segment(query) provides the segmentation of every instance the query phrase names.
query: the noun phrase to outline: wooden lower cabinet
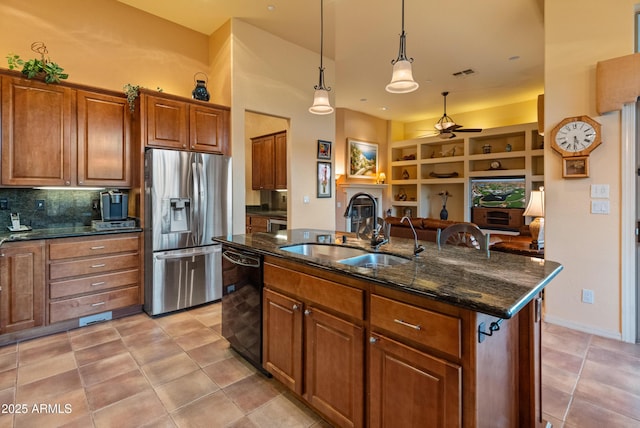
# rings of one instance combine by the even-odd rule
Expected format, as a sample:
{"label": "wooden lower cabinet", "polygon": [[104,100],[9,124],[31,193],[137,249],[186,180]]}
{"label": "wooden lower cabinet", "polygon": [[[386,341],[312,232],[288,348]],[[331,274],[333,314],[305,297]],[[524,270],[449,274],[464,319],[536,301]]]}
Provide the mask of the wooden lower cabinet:
{"label": "wooden lower cabinet", "polygon": [[332,315],[310,305],[304,310],[305,338],[305,399],[337,425],[343,427],[359,427],[363,426],[364,348],[364,329],[360,326]]}
{"label": "wooden lower cabinet", "polygon": [[51,324],[113,310],[141,305],[142,299],[141,292],[140,253],[142,236],[138,233],[124,233],[111,235],[56,239],[48,241],[48,320]]}
{"label": "wooden lower cabinet", "polygon": [[45,294],[44,289],[45,285],[44,266],[44,241],[30,241],[28,242],[4,243],[0,251],[0,334],[10,333],[44,325],[45,306],[44,301]]}
{"label": "wooden lower cabinet", "polygon": [[[265,287],[263,295],[263,367],[277,379],[319,411],[335,427],[364,427],[364,346],[365,328],[356,320],[350,320],[348,315],[325,309],[329,301],[335,300],[337,307],[347,302],[363,305],[361,290],[356,290],[332,282],[266,264],[265,269]],[[305,287],[298,296],[291,291],[299,286]],[[285,289],[272,290],[271,285],[280,286]],[[355,307],[355,312],[362,313],[362,308]],[[287,282],[280,282],[275,279],[280,279]]]}
{"label": "wooden lower cabinet", "polygon": [[435,357],[381,335],[373,334],[370,337],[369,354],[370,358],[369,377],[369,426],[373,428],[408,428],[412,427],[453,428],[462,426],[461,414],[462,394],[461,388],[462,370],[460,366]]}
{"label": "wooden lower cabinet", "polygon": [[[503,320],[402,291],[292,262],[266,256],[264,265],[263,326],[263,367],[277,379],[297,394],[335,427],[406,428],[480,428],[541,428],[543,424],[541,406],[540,350],[541,346],[540,296],[536,297],[510,319]],[[477,333],[491,331],[491,323],[499,323],[490,337]]]}
{"label": "wooden lower cabinet", "polygon": [[302,317],[301,302],[268,289],[263,289],[263,367],[277,379],[290,389],[297,393],[302,395]]}

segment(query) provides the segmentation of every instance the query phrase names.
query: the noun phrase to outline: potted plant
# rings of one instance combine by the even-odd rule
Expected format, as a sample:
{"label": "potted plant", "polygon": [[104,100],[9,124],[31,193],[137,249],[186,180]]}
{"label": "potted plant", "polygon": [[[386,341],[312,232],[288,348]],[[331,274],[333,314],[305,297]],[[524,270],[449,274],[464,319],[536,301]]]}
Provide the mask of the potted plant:
{"label": "potted plant", "polygon": [[22,67],[21,73],[30,79],[37,78],[42,78],[47,83],[60,83],[61,80],[68,78],[68,74],[64,73],[64,69],[44,55],[48,53],[46,46],[41,42],[34,42],[31,46],[32,51],[41,54],[40,60],[36,58],[24,61],[18,54],[10,54],[6,56],[9,69],[13,70]]}

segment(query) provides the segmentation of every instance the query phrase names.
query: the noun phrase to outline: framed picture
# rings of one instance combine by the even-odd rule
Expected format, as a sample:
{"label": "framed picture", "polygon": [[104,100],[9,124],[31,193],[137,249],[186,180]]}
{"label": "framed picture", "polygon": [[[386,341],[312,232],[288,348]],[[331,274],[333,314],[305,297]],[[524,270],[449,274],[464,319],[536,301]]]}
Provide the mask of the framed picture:
{"label": "framed picture", "polygon": [[350,178],[365,178],[374,180],[377,178],[378,168],[378,144],[361,141],[349,138],[347,146],[348,150],[348,155],[347,176]]}
{"label": "framed picture", "polygon": [[318,140],[318,149],[317,158],[320,159],[331,159],[331,142],[322,140]]}
{"label": "framed picture", "polygon": [[579,156],[577,157],[563,158],[563,174],[562,174],[564,178],[584,178],[589,177],[589,156]]}
{"label": "framed picture", "polygon": [[332,195],[332,183],[331,162],[317,162],[317,198],[330,198]]}

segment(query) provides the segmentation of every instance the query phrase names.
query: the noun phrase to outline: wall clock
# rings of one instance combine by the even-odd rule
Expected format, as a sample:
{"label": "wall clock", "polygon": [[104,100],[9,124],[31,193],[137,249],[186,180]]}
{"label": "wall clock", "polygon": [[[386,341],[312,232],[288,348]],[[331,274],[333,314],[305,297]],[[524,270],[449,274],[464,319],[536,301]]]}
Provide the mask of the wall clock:
{"label": "wall clock", "polygon": [[601,125],[587,115],[565,118],[552,129],[551,134],[551,147],[564,157],[587,156],[597,147],[601,144]]}

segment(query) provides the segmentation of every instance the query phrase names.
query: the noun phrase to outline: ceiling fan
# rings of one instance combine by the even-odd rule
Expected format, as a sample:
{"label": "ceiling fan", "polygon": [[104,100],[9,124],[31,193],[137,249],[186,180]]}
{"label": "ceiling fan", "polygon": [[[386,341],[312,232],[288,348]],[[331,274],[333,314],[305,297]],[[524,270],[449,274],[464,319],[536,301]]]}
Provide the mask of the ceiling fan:
{"label": "ceiling fan", "polygon": [[463,125],[456,124],[453,119],[448,116],[446,112],[446,98],[449,93],[447,90],[441,93],[444,99],[444,111],[443,115],[434,126],[437,132],[433,135],[440,135],[440,138],[444,139],[448,139],[456,137],[456,134],[453,132],[480,132],[483,130],[480,128],[463,128]]}

